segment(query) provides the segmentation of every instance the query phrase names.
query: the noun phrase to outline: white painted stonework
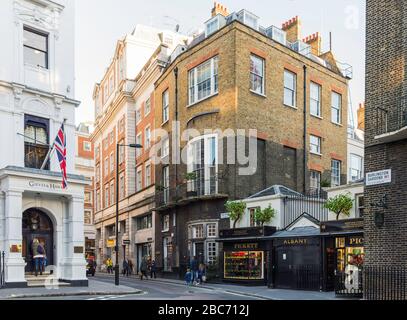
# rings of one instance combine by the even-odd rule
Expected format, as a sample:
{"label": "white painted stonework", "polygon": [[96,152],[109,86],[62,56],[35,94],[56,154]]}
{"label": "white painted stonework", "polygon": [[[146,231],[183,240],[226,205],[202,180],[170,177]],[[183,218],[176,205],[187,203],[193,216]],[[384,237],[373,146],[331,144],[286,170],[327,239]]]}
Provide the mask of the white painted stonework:
{"label": "white painted stonework", "polygon": [[[58,278],[76,283],[87,284],[84,254],[74,252],[74,247],[84,247],[83,224],[84,186],[89,183],[83,176],[75,175],[75,109],[80,104],[74,98],[74,1],[66,0],[1,0],[0,25],[2,44],[0,55],[0,148],[1,152],[0,159],[0,250],[5,252],[5,276],[6,286],[26,286],[25,261],[21,251],[23,243],[22,226],[23,213],[29,209],[38,209],[51,220],[53,232],[53,260]],[[41,170],[25,168],[25,145],[24,141],[25,119],[27,115],[44,119],[48,122],[49,143],[52,143],[64,119],[67,142],[67,158],[68,190],[61,189],[61,176],[56,154],[53,154],[50,163],[50,170]],[[24,56],[23,35],[24,26],[48,35],[48,69],[27,64]]]}

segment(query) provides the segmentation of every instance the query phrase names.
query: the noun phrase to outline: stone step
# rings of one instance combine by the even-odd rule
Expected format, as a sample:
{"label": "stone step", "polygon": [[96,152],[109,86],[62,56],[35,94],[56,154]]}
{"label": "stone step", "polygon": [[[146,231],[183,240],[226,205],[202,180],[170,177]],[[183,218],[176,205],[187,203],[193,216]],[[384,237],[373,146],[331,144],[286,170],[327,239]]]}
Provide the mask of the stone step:
{"label": "stone step", "polygon": [[56,281],[51,283],[49,282],[46,283],[45,281],[39,281],[31,282],[33,281],[28,281],[27,284],[28,287],[43,287],[52,285],[61,287],[62,286],[70,286],[70,283]]}

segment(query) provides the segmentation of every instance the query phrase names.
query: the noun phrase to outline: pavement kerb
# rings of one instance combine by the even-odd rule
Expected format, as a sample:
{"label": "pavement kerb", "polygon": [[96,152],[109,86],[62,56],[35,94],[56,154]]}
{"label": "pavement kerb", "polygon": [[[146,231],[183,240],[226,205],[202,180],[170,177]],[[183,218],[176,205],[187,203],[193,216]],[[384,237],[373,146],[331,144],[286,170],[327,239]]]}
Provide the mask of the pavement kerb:
{"label": "pavement kerb", "polygon": [[97,292],[99,291],[89,292],[71,292],[57,293],[35,294],[30,294],[12,295],[5,297],[1,297],[0,295],[0,300],[18,299],[33,298],[59,297],[74,296],[91,296],[114,295],[120,295],[122,296],[127,295],[131,295],[142,294],[145,292],[141,290],[133,290],[135,291],[120,292],[114,291],[108,292],[104,291]]}

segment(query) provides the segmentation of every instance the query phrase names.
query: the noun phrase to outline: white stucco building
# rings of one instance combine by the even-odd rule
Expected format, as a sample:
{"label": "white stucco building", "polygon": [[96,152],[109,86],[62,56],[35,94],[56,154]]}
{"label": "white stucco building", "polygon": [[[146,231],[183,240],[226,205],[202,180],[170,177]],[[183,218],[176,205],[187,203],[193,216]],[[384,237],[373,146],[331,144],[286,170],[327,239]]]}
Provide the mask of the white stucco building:
{"label": "white stucco building", "polygon": [[[54,265],[53,277],[75,285],[87,285],[84,254],[84,188],[88,181],[82,176],[75,174],[75,109],[80,103],[75,100],[74,81],[74,1],[66,0],[2,0],[0,6],[0,36],[2,40],[2,49],[0,53],[0,149],[2,153],[0,157],[0,251],[5,251],[5,281],[7,287],[26,287],[32,278],[33,260],[31,246],[33,239],[37,238],[44,244],[49,265]],[[68,189],[62,189],[60,168],[55,152],[44,170],[39,170],[47,152],[64,120],[67,144],[67,159]]]}

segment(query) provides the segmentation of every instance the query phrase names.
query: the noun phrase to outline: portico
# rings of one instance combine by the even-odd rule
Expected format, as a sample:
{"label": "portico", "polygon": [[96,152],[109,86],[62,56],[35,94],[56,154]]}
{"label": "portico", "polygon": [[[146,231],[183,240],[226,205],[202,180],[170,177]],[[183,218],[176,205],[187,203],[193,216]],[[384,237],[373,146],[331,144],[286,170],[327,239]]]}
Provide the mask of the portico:
{"label": "portico", "polygon": [[14,167],[10,166],[0,170],[0,251],[5,251],[5,277],[6,287],[27,287],[26,272],[31,272],[32,254],[30,249],[33,237],[39,238],[46,247],[46,255],[49,261],[48,271],[52,270],[54,277],[75,286],[86,286],[88,282],[85,269],[86,262],[84,256],[84,186],[90,183],[83,176],[73,175],[68,175],[68,189],[63,190],[61,186],[61,175],[58,173],[27,168]]}

